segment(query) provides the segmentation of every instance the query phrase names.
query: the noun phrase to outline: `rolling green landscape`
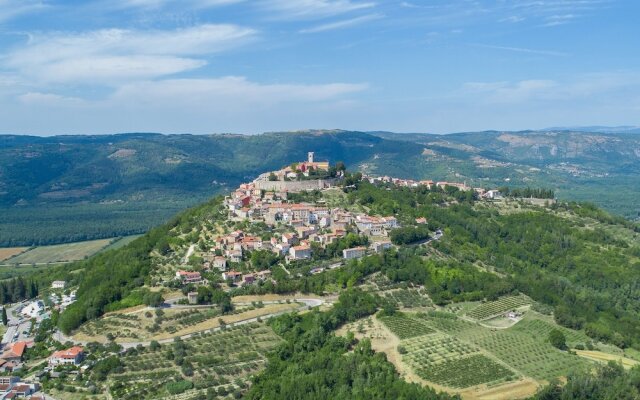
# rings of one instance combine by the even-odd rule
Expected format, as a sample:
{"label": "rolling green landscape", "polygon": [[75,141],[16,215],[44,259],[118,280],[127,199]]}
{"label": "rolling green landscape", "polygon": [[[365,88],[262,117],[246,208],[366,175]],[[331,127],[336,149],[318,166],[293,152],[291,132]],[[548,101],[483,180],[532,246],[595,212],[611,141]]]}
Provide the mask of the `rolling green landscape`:
{"label": "rolling green landscape", "polygon": [[[615,376],[618,391],[630,391],[640,357],[637,268],[640,264],[640,225],[581,202],[525,201],[514,196],[492,201],[452,187],[403,187],[386,182],[372,184],[357,174],[347,173],[340,187],[293,195],[290,202],[307,200],[371,216],[394,215],[400,225],[388,234],[394,248],[350,261],[341,260],[341,250],[369,242],[356,229],[324,248],[314,243],[310,260],[293,261],[261,250],[250,250],[233,268],[248,274],[266,267],[274,279],[250,284],[235,284],[216,271],[203,269],[204,258],[220,237],[242,230],[265,240],[285,232],[283,225],[231,218],[221,195],[183,212],[140,237],[41,247],[23,252],[9,259],[33,261],[46,254],[80,260],[30,271],[0,287],[6,302],[46,293],[52,280],[65,280],[67,287],[75,288],[77,300],[55,316],[40,346],[59,346],[53,336],[57,328],[68,342],[103,345],[92,352],[99,363],[85,379],[99,398],[107,393],[118,398],[179,399],[242,397],[249,398],[352,397],[377,398],[489,399],[535,398],[548,390],[565,390],[558,382],[581,382],[593,373]],[[47,387],[63,400],[72,391],[87,392],[78,382],[54,378]],[[188,285],[175,279],[177,269],[199,270],[207,281]],[[180,307],[164,309],[158,305],[165,299],[181,300]],[[308,297],[319,306],[302,309],[298,299]],[[198,305],[188,306],[186,294],[196,293]]]}
{"label": "rolling green landscape", "polygon": [[224,193],[262,173],[304,158],[309,150],[315,151],[318,159],[346,162],[351,168],[368,174],[440,181],[463,182],[476,187],[535,187],[553,189],[559,199],[593,202],[616,214],[631,219],[638,218],[639,175],[638,153],[640,141],[635,133],[594,133],[563,131],[484,132],[443,135],[337,131],[304,131],[255,135],[184,135],[128,134],[97,136],[0,136],[0,240],[2,247],[29,246],[98,239],[142,233],[163,222],[179,211],[203,201],[218,193]]}

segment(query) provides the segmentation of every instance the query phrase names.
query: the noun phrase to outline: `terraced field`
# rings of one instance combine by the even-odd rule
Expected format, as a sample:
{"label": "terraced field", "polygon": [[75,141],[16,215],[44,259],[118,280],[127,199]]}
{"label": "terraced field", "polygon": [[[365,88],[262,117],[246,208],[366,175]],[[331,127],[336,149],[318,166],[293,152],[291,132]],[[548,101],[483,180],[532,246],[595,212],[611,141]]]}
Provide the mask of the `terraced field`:
{"label": "terraced field", "polygon": [[481,304],[476,308],[470,311],[467,315],[469,317],[478,320],[483,320],[488,319],[525,305],[531,304],[532,300],[528,297],[524,295],[520,295],[518,296],[514,296],[504,297],[498,300]]}
{"label": "terraced field", "polygon": [[[206,398],[209,393],[214,398],[223,398],[231,394],[238,396],[250,385],[249,376],[263,369],[267,352],[276,347],[282,340],[267,326],[258,322],[218,332],[200,335],[177,343],[165,344],[155,351],[149,348],[130,350],[121,360],[124,366],[124,370],[110,378],[109,385],[112,397],[123,400],[142,399],[185,399]],[[185,388],[178,393],[174,392],[176,386]]]}

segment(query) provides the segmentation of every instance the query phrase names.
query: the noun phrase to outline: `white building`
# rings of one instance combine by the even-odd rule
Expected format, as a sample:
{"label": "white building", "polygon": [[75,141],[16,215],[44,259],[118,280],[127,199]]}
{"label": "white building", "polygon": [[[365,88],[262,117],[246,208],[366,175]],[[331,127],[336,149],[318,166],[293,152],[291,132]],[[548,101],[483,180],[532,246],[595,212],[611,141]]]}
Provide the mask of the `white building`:
{"label": "white building", "polygon": [[56,280],[58,281],[53,281],[51,287],[54,289],[64,289],[66,285],[66,282],[61,280]]}
{"label": "white building", "polygon": [[305,259],[311,258],[311,250],[310,246],[306,245],[300,245],[298,246],[294,246],[289,249],[289,254],[291,258],[292,259],[296,260]]}
{"label": "white building", "polygon": [[365,247],[354,247],[356,248],[344,249],[343,252],[343,258],[346,259],[355,259],[363,257],[365,255],[366,249]]}

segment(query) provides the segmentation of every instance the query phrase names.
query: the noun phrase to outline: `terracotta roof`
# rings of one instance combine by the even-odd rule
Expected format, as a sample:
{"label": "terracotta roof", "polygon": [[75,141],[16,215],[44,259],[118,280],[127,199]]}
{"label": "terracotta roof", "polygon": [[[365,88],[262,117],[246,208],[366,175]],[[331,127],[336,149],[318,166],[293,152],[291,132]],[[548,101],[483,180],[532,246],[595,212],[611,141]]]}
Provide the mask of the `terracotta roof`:
{"label": "terracotta roof", "polygon": [[79,354],[83,352],[83,348],[79,346],[74,346],[66,350],[58,351],[54,352],[51,357],[55,358],[70,359],[75,358]]}

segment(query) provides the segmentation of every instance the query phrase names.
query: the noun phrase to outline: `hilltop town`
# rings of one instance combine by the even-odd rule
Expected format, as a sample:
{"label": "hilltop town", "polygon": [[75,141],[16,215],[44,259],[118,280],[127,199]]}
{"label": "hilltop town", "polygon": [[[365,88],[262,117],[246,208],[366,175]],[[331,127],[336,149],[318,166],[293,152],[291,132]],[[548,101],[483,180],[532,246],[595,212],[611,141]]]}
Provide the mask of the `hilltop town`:
{"label": "hilltop town", "polygon": [[[515,196],[522,207],[544,204],[554,199],[533,202],[535,195],[551,193],[532,189],[474,189],[463,183],[370,176],[348,172],[342,162],[316,161],[314,152],[309,152],[307,159],[264,174],[167,224],[148,254],[148,276],[123,282],[139,282],[139,286],[104,309],[111,311],[101,317],[92,315],[96,310],[86,309],[87,295],[79,285],[77,275],[69,274],[50,282],[50,288],[41,291],[39,299],[7,306],[8,328],[3,340],[5,351],[0,358],[0,372],[7,374],[7,392],[39,399],[45,392],[66,400],[73,391],[98,394],[106,392],[123,399],[153,398],[170,393],[189,393],[194,396],[205,392],[212,398],[243,394],[279,339],[263,324],[264,320],[311,309],[331,310],[338,295],[354,285],[382,295],[386,307],[424,310],[441,309],[453,301],[481,299],[458,290],[455,284],[442,286],[433,293],[410,272],[395,276],[393,281],[382,272],[398,253],[407,255],[414,265],[431,253],[438,260],[449,260],[437,243],[452,232],[432,212],[479,201],[500,204],[503,197]],[[527,317],[531,298],[510,296],[489,315],[510,326]],[[162,387],[153,387],[143,373],[147,361],[157,375],[159,366],[168,363],[157,358],[160,351],[180,372],[162,379]],[[202,350],[202,344],[231,338],[240,344],[242,334],[262,338],[241,343],[254,350],[227,347],[225,362],[220,361],[218,349]],[[455,265],[452,276],[474,276],[467,287],[496,278],[493,274]],[[67,327],[66,322],[54,323],[80,309],[81,323]],[[498,296],[510,293],[494,283],[486,296]],[[184,348],[199,349],[200,354],[188,354]],[[432,203],[433,208],[408,211]],[[87,388],[78,387],[84,378]],[[231,366],[223,370],[218,364]]]}

